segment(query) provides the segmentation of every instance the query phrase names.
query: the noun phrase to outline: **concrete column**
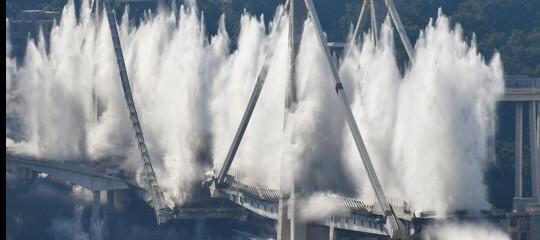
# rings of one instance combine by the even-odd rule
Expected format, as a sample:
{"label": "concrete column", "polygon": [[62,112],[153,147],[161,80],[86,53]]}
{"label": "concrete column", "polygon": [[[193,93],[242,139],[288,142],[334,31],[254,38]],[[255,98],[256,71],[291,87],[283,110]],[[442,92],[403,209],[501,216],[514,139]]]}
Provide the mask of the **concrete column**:
{"label": "concrete column", "polygon": [[38,172],[34,171],[30,169],[29,168],[29,172],[30,176],[29,176],[32,181],[35,181],[38,175]]}
{"label": "concrete column", "polygon": [[489,130],[490,132],[488,138],[488,159],[495,161],[496,159],[496,128],[495,121],[489,123]]}
{"label": "concrete column", "polygon": [[337,240],[337,234],[334,224],[333,219],[331,225],[330,223],[329,232],[329,240]]}
{"label": "concrete column", "polygon": [[113,190],[109,190],[106,192],[107,202],[107,212],[109,212],[109,216],[111,214],[114,209],[114,195],[115,191]]}
{"label": "concrete column", "polygon": [[175,14],[175,18],[176,24],[178,24],[180,19],[180,11],[179,13],[180,6],[182,3],[182,1],[180,0],[176,0],[175,3],[174,7],[175,9],[174,8]]}
{"label": "concrete column", "polygon": [[282,195],[279,199],[278,219],[277,224],[277,239],[280,240],[290,240],[290,222],[288,219],[288,211],[287,204],[288,198],[283,197]]}
{"label": "concrete column", "polygon": [[295,180],[292,180],[293,184],[292,191],[289,203],[289,205],[291,209],[291,217],[290,224],[291,228],[290,230],[291,236],[290,240],[303,240],[307,239],[307,232],[306,223],[302,220],[299,217],[299,207],[297,201],[296,202],[297,195],[299,192],[295,185],[296,185]]}
{"label": "concrete column", "polygon": [[32,169],[24,167],[15,167],[15,172],[18,179],[23,180],[34,180],[37,175],[37,172],[34,172]]}
{"label": "concrete column", "polygon": [[102,236],[98,236],[102,233],[101,232],[97,227],[98,227],[98,221],[100,217],[100,196],[101,192],[99,191],[93,191],[93,199],[91,212],[90,231],[90,239],[94,240],[95,239],[102,239]]}
{"label": "concrete column", "polygon": [[27,180],[31,180],[32,170],[28,168],[24,168],[24,179]]}
{"label": "concrete column", "polygon": [[379,36],[379,35],[376,10],[375,1],[371,0],[370,6],[371,20],[371,30],[373,35],[373,39],[376,46],[378,44]]}
{"label": "concrete column", "polygon": [[519,101],[516,105],[516,114],[515,121],[516,119],[515,128],[515,150],[514,148],[515,154],[515,193],[514,197],[519,198],[523,197],[523,193],[522,170],[522,147],[523,141],[522,143],[523,137],[523,104]]}
{"label": "concrete column", "polygon": [[91,224],[93,224],[99,219],[100,211],[100,191],[93,191],[93,200],[92,205],[91,220]]}
{"label": "concrete column", "polygon": [[106,228],[104,233],[105,237],[105,239],[112,239],[112,230],[115,229],[114,206],[114,197],[115,191],[111,190],[106,191],[107,205],[105,212],[105,224],[106,222],[105,227]]}
{"label": "concrete column", "polygon": [[[287,90],[285,107],[288,112],[294,112],[297,101],[296,80],[296,76],[297,72],[296,67],[296,60],[299,52],[304,26],[304,22],[308,16],[308,12],[304,0],[289,0],[289,41],[290,67],[291,65],[289,82]],[[297,218],[298,212],[298,208],[296,205],[297,192],[294,175],[290,173],[290,179],[291,183],[288,210],[291,214],[290,223],[290,240],[301,240],[306,239],[306,231],[305,224]]]}
{"label": "concrete column", "polygon": [[536,154],[536,179],[537,187],[537,193],[539,197],[537,199],[538,203],[540,203],[540,185],[540,174],[540,101],[537,101],[536,104]]}
{"label": "concrete column", "polygon": [[307,224],[299,218],[296,216],[298,215],[296,212],[291,221],[291,240],[307,240]]}
{"label": "concrete column", "polygon": [[538,163],[537,146],[538,141],[537,136],[537,128],[536,123],[537,125],[536,108],[536,102],[532,101],[533,102],[529,102],[529,125],[530,147],[531,165],[531,169],[532,197],[537,199],[540,197],[539,192],[540,192],[539,185],[540,184],[537,180],[537,176],[539,173],[537,172],[539,161]]}

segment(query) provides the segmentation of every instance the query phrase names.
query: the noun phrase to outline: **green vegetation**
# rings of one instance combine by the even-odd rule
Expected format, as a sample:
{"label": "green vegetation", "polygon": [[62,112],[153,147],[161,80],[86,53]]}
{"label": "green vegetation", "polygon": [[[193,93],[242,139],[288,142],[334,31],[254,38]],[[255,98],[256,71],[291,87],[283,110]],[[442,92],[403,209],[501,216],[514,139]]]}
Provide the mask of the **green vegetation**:
{"label": "green vegetation", "polygon": [[[479,50],[489,59],[496,51],[500,52],[506,74],[524,74],[532,76],[540,76],[540,1],[514,0],[394,0],[410,38],[414,43],[420,31],[428,24],[430,18],[435,18],[439,8],[451,18],[452,22],[461,24],[466,34],[469,38],[475,33]],[[217,23],[220,13],[226,13],[226,25],[233,40],[239,32],[239,16],[245,11],[255,14],[263,14],[267,20],[273,15],[273,9],[284,1],[275,0],[265,1],[243,0],[205,0],[200,2],[201,8],[205,13],[208,26]],[[331,41],[341,41],[345,39],[351,26],[355,23],[359,14],[362,0],[314,0],[323,26]],[[399,59],[405,59],[405,52],[399,44],[397,50]],[[210,32],[215,32],[215,27],[209,27]],[[216,9],[220,9],[219,13],[215,13]]]}
{"label": "green vegetation", "polygon": [[24,10],[40,10],[55,11],[60,12],[67,1],[65,0],[6,0],[5,5],[6,3],[6,15],[8,18],[12,18],[16,16],[19,11]]}
{"label": "green vegetation", "polygon": [[[479,50],[488,58],[497,50],[501,53],[506,74],[524,74],[532,76],[540,76],[540,1],[518,0],[395,0],[408,34],[414,43],[420,30],[428,24],[429,18],[436,17],[438,8],[441,7],[444,13],[450,17],[454,23],[460,23],[469,37],[474,33],[477,37]],[[239,22],[240,16],[244,11],[258,15],[263,14],[267,22],[273,15],[275,8],[285,1],[275,0],[198,0],[199,7],[204,13],[207,25],[207,30],[211,34],[216,32],[219,19],[222,13],[226,16],[226,26],[232,39],[236,39],[240,29]],[[362,0],[314,0],[322,23],[331,41],[343,40],[358,16]],[[6,0],[6,16],[12,17],[16,16],[17,12],[23,9],[41,9],[59,11],[68,0]],[[132,17],[138,18],[142,12],[138,9],[149,5],[137,3],[131,6]],[[405,55],[403,49],[398,45],[398,58],[403,59]],[[74,0],[79,4],[81,0]]]}
{"label": "green vegetation", "polygon": [[486,56],[491,56],[495,50],[500,51],[505,69],[506,74],[525,74],[533,76],[540,76],[540,2],[524,0],[465,0],[461,1],[441,0],[415,0],[401,1],[397,0],[396,3],[410,36],[415,36],[420,28],[424,25],[427,18],[435,16],[437,7],[442,7],[444,13],[450,16],[454,23],[460,23],[469,36],[474,32],[477,37],[479,50]]}
{"label": "green vegetation", "polygon": [[[508,210],[512,209],[512,199],[514,196],[514,171],[515,167],[514,162],[514,143],[503,141],[498,141],[496,144],[496,161],[492,162],[488,168],[485,175],[485,182],[488,183],[488,200],[496,207]],[[528,146],[525,145],[523,151],[523,192],[524,196],[531,196],[531,175],[529,171],[530,167],[530,154]]]}

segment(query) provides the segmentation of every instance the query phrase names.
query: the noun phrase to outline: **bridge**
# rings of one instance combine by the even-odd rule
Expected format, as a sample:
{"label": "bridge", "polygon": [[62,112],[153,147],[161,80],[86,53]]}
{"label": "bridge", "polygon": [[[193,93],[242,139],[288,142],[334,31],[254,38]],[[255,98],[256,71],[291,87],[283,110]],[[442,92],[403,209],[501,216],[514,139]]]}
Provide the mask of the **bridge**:
{"label": "bridge", "polygon": [[[176,219],[217,218],[225,218],[245,220],[248,214],[255,214],[276,221],[278,239],[337,239],[340,231],[353,231],[381,238],[404,239],[416,236],[427,223],[438,219],[436,214],[430,211],[416,211],[411,203],[387,199],[372,164],[369,153],[365,146],[338,73],[336,64],[331,57],[329,47],[344,47],[344,43],[328,43],[325,38],[312,0],[288,0],[285,4],[285,10],[289,18],[289,53],[292,60],[297,58],[302,33],[304,20],[308,18],[313,22],[319,46],[324,52],[326,62],[330,68],[332,82],[360,157],[376,197],[376,203],[366,203],[357,199],[334,195],[326,195],[327,200],[332,202],[342,210],[314,220],[302,220],[299,216],[300,207],[296,199],[304,194],[299,186],[292,181],[292,188],[271,189],[263,186],[255,186],[246,184],[229,172],[263,87],[273,52],[267,52],[264,58],[264,63],[258,71],[256,82],[242,118],[221,169],[215,169],[202,186],[212,199],[225,199],[233,203],[231,207],[222,207],[212,204],[202,207],[186,207],[168,206],[158,183],[146,145],[132,93],[123,55],[112,1],[96,2],[95,9],[101,9],[100,4],[104,7],[114,48],[117,66],[127,107],[143,165],[144,179],[140,184],[127,177],[112,173],[86,162],[61,162],[50,159],[37,159],[30,156],[21,156],[12,152],[6,151],[6,164],[24,178],[32,178],[37,173],[45,173],[60,180],[86,188],[94,193],[92,217],[93,221],[99,216],[99,197],[102,190],[107,192],[107,203],[114,197],[114,191],[123,190],[132,191],[155,211],[157,222],[163,224]],[[501,101],[515,102],[518,107],[525,103],[529,105],[530,112],[531,140],[534,144],[531,153],[533,157],[533,179],[537,179],[540,174],[538,156],[538,110],[540,98],[540,80],[511,77],[506,80],[506,89]],[[410,61],[414,58],[414,50],[406,34],[393,1],[385,0],[384,4],[399,35]],[[371,28],[377,32],[375,4],[374,0],[365,0],[362,6],[359,18],[355,28],[352,42],[356,41],[363,28],[367,15],[371,13]],[[288,83],[285,111],[289,113],[294,112],[298,103],[296,96],[296,62],[291,60],[291,71]],[[448,214],[447,218],[504,218],[504,213],[496,210],[483,210],[473,212],[459,211]],[[516,135],[521,140],[522,125],[518,121],[515,129],[520,129]],[[535,184],[533,198],[539,199],[539,186]],[[276,31],[285,13],[282,13],[272,31]],[[521,174],[516,179],[516,185],[521,189],[522,183]],[[516,119],[522,115],[522,110],[516,110]],[[521,149],[522,143],[518,140],[515,145]],[[520,165],[522,160],[520,154],[516,159]],[[521,192],[516,192],[516,198],[522,198]],[[377,34],[373,34],[374,40],[378,41]],[[515,171],[521,171],[519,167]]]}
{"label": "bridge", "polygon": [[[99,217],[101,212],[100,199],[101,193],[105,192],[107,208],[113,208],[114,195],[116,191],[129,191],[146,203],[151,207],[151,193],[132,180],[132,179],[110,169],[104,169],[95,162],[75,161],[58,161],[46,159],[37,159],[30,156],[26,156],[7,151],[5,157],[7,170],[15,174],[19,179],[32,180],[40,173],[46,173],[48,178],[52,178],[69,184],[83,187],[93,193],[92,215],[91,216],[92,221],[96,221]],[[249,213],[245,208],[231,206],[227,207],[222,206],[215,201],[214,203],[191,206],[176,207],[166,214],[162,214],[160,217],[161,224],[172,220],[191,219],[228,219],[245,220]]]}
{"label": "bridge", "polygon": [[[38,173],[46,173],[48,178],[54,178],[69,184],[81,186],[93,192],[94,197],[92,207],[91,218],[94,222],[99,218],[101,209],[100,202],[101,191],[106,193],[106,208],[113,208],[115,191],[128,190],[151,206],[150,193],[129,178],[101,167],[92,162],[76,161],[57,161],[46,159],[37,159],[7,151],[5,160],[9,171],[16,173],[20,179],[34,179]],[[230,219],[240,221],[245,221],[249,214],[255,214],[278,222],[280,191],[259,186],[244,184],[231,175],[229,179],[235,179],[231,187],[224,189],[209,189],[214,197],[228,200],[236,206],[224,207],[218,202],[202,207],[192,207],[184,206],[174,208],[169,214],[161,216],[161,223],[165,224],[170,221],[186,219]],[[310,232],[326,239],[337,239],[338,232],[346,230],[382,237],[387,236],[382,209],[376,205],[363,202],[357,199],[344,197],[336,195],[327,195],[328,200],[340,208],[339,213],[332,214],[320,219],[309,222],[310,227],[306,230],[308,239],[316,239],[314,235],[309,235]],[[410,203],[391,199],[390,203],[398,217],[405,221],[406,227],[414,234],[420,233],[425,224],[438,219],[432,211],[415,211]],[[504,212],[493,210],[465,213],[456,212],[448,217],[464,218],[466,217],[479,218],[504,219]],[[291,220],[292,214],[287,212],[287,219]],[[321,235],[321,231],[326,234]]]}

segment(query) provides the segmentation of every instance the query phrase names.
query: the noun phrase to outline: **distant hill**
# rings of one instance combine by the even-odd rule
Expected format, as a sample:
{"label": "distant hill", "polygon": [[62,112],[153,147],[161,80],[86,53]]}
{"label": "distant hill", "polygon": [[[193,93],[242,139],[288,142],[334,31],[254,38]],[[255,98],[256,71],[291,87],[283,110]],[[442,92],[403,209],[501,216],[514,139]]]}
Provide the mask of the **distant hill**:
{"label": "distant hill", "polygon": [[[506,74],[526,74],[532,76],[540,76],[540,1],[518,0],[395,0],[397,7],[407,31],[413,42],[418,35],[420,29],[426,26],[430,17],[436,17],[438,7],[442,7],[444,13],[450,16],[453,22],[460,22],[467,34],[476,33],[479,49],[484,55],[489,57],[496,51],[501,52]],[[223,12],[226,16],[226,25],[231,37],[235,39],[239,31],[239,19],[244,10],[255,15],[264,14],[266,21],[273,16],[275,8],[285,1],[273,0],[198,0],[199,8],[204,12],[207,25],[207,29],[210,34],[215,33],[219,18]],[[330,40],[343,40],[352,23],[356,21],[362,1],[358,0],[314,0],[319,13],[322,24]],[[40,9],[60,11],[67,0],[6,0],[6,15],[11,18],[16,16],[18,11],[24,9]],[[131,5],[131,15],[135,18],[141,15],[143,9],[155,4],[136,4]],[[405,53],[398,44],[398,58],[405,58]],[[79,4],[81,0],[74,0]]]}

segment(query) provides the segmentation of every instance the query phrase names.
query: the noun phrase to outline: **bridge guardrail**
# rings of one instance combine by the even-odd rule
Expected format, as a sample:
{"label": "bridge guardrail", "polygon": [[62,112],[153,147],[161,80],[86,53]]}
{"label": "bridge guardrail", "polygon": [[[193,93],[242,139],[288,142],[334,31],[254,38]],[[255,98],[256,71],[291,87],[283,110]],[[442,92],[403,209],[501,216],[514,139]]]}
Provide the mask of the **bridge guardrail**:
{"label": "bridge guardrail", "polygon": [[510,76],[505,76],[505,86],[506,88],[515,89],[524,89],[522,90],[531,89],[540,89],[540,78],[533,78],[525,76],[519,75],[512,75]]}

